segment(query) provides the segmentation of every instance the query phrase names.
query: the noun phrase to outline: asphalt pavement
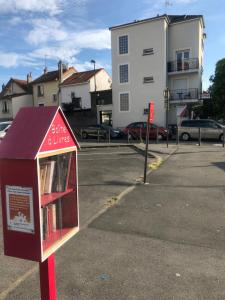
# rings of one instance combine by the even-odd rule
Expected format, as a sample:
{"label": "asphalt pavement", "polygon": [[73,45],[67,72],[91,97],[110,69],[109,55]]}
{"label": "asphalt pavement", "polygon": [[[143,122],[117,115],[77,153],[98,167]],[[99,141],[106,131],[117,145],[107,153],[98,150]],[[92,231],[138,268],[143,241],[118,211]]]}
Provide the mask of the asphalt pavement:
{"label": "asphalt pavement", "polygon": [[[140,184],[143,166],[143,156],[132,149],[108,149],[108,154],[102,149],[86,149],[79,158],[80,166],[80,192],[82,229],[76,236],[57,252],[56,257],[57,289],[59,299],[98,300],[143,300],[218,299],[225,299],[225,185],[225,150],[221,147],[215,145],[200,147],[194,145],[182,146],[169,150],[160,144],[151,149],[167,159],[162,165],[148,175],[148,185]],[[4,286],[1,285],[0,299],[39,299],[39,290],[38,273],[35,269],[13,285],[9,275],[7,293],[4,294]],[[28,271],[36,264],[26,266]],[[94,206],[99,206],[95,211]],[[11,263],[17,260],[11,259]]]}

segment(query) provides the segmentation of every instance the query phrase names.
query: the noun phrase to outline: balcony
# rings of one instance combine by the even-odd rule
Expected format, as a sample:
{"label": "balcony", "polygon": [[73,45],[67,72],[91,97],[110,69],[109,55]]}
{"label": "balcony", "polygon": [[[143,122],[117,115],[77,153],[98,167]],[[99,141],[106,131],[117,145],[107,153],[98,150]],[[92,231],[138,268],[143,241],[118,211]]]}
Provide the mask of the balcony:
{"label": "balcony", "polygon": [[185,103],[190,102],[194,102],[198,101],[198,95],[199,97],[198,89],[196,88],[192,89],[185,89],[171,90],[170,93],[170,99],[171,103],[174,102],[180,102]]}
{"label": "balcony", "polygon": [[168,73],[178,73],[185,72],[187,73],[194,72],[198,71],[199,67],[199,62],[198,58],[191,58],[193,59],[189,59],[177,60],[168,62],[167,66],[168,70]]}

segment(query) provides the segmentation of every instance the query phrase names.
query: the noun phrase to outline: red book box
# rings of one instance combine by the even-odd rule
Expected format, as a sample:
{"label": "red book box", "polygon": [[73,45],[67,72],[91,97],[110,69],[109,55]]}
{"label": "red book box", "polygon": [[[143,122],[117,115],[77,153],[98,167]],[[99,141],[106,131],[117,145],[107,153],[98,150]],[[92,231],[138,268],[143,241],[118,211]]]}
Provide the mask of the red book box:
{"label": "red book box", "polygon": [[61,109],[56,107],[39,107],[37,108],[22,108],[17,115],[12,125],[0,145],[0,176],[3,224],[4,246],[5,255],[41,262],[47,258],[69,239],[78,232],[79,228],[78,198],[77,179],[77,151],[79,145]]}

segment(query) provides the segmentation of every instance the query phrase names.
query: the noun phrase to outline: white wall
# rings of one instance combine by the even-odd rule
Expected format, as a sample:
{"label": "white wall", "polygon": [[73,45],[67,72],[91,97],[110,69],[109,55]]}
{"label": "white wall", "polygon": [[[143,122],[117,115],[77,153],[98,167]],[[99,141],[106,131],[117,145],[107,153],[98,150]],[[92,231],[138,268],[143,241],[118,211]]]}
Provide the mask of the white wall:
{"label": "white wall", "polygon": [[12,98],[12,115],[13,119],[14,119],[17,113],[20,109],[20,108],[25,107],[32,107],[33,105],[33,99],[32,95],[29,94],[21,96]]}
{"label": "white wall", "polygon": [[71,93],[73,92],[75,93],[75,97],[77,98],[81,97],[82,108],[90,109],[91,107],[91,97],[89,87],[89,83],[83,83],[85,84],[73,85],[63,86],[61,87],[61,91],[62,103],[69,103],[72,101],[71,98]]}
{"label": "white wall", "polygon": [[[94,77],[92,77],[89,82],[81,84],[61,86],[61,91],[62,103],[70,103],[71,101],[71,93],[74,92],[76,98],[81,98],[82,106],[82,108],[90,109],[91,107],[91,96],[90,92],[96,91],[95,90],[95,82]],[[95,75],[96,81],[96,89],[97,91],[106,90],[110,89],[112,81],[111,78],[107,72],[104,69],[100,71]]]}
{"label": "white wall", "polygon": [[[190,58],[198,58],[200,66],[198,72],[193,73],[179,74],[175,76],[180,78],[183,77],[188,79],[188,83],[189,87],[187,88],[198,88],[201,93],[201,81],[202,79],[201,68],[203,61],[203,50],[201,44],[203,29],[202,24],[199,19],[178,23],[172,24],[169,26],[168,35],[169,40],[168,41],[168,61],[172,61],[176,60],[176,51],[181,50],[185,50],[190,49]],[[175,77],[171,74],[169,77],[169,87],[173,90],[172,82]]]}
{"label": "white wall", "polygon": [[[165,113],[163,97],[163,91],[166,87],[167,73],[167,61],[166,56],[167,46],[166,42],[167,26],[165,19],[159,19],[146,23],[138,23],[133,26],[129,26],[124,28],[113,29],[111,33],[112,51],[112,78],[113,82],[112,86],[113,94],[113,126],[118,127],[123,127],[128,125],[129,123],[137,121],[146,121],[147,116],[143,114],[144,109],[148,107],[149,100],[155,100],[155,123],[161,125],[165,125]],[[130,92],[130,112],[120,112],[119,105],[119,94],[123,92]],[[118,38],[122,35],[128,35],[129,53],[124,55],[118,55]],[[119,65],[129,63],[129,83],[125,84],[119,84]],[[143,84],[143,78],[146,76],[154,76],[154,83]],[[154,55],[143,56],[143,49],[154,48]]]}
{"label": "white wall", "polygon": [[19,85],[14,82],[12,82],[8,90],[8,91],[5,92],[4,95],[9,95],[23,93],[26,91],[19,86]]}
{"label": "white wall", "polygon": [[191,20],[191,21],[176,23],[170,25],[169,27],[168,36],[169,40],[168,41],[169,51],[168,60],[175,60],[176,58],[175,54],[177,50],[183,50],[190,49],[190,58],[198,58],[199,56],[199,36],[200,24],[199,20]]}
{"label": "white wall", "polygon": [[[103,69],[102,70],[98,72],[95,76],[96,80],[96,90],[99,91],[111,89],[112,81],[112,80],[108,73]],[[90,80],[90,90],[91,92],[95,91],[95,85],[94,78],[93,76]]]}

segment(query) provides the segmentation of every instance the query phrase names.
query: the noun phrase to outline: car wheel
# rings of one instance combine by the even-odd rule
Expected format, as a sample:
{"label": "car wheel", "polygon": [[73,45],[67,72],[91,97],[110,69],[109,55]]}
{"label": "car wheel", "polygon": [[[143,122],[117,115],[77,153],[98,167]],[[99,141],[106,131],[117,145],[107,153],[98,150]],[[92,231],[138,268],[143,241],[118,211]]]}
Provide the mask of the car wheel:
{"label": "car wheel", "polygon": [[222,133],[219,137],[219,141],[222,142],[223,142],[224,138]]}
{"label": "car wheel", "polygon": [[83,132],[82,134],[82,138],[85,139],[89,138],[88,137],[88,136],[87,132]]}
{"label": "car wheel", "polygon": [[190,135],[187,133],[182,133],[181,137],[183,141],[189,141],[190,139]]}

